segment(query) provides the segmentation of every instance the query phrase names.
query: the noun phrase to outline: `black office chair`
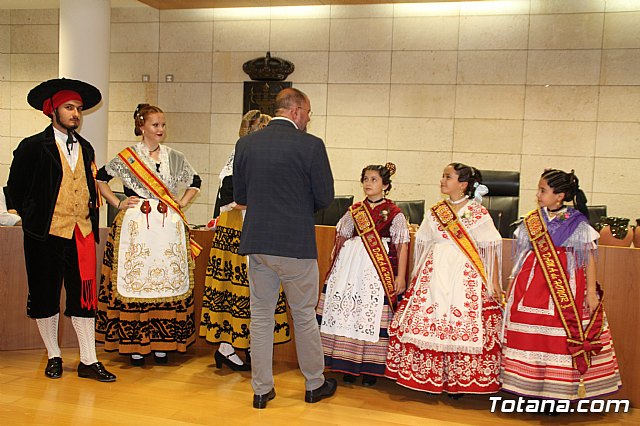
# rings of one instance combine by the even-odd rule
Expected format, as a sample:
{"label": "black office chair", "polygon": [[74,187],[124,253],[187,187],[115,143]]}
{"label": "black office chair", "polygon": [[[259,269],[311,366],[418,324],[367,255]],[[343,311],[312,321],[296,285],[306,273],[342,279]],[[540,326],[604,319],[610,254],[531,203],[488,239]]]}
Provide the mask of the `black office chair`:
{"label": "black office chair", "polygon": [[588,220],[589,218],[590,225],[595,228],[597,223],[600,222],[601,217],[607,217],[607,205],[597,205],[593,206],[589,204],[587,207],[589,215]]}
{"label": "black office chair", "polygon": [[413,200],[409,201],[393,201],[402,211],[406,218],[409,223],[414,224],[421,224],[424,217],[425,207],[425,200]]}
{"label": "black office chair", "polygon": [[347,212],[348,208],[353,204],[354,195],[340,195],[335,197],[331,204],[327,207],[315,213],[315,221],[316,225],[326,225],[335,226],[343,215]]}
{"label": "black office chair", "polygon": [[488,210],[492,218],[497,229],[504,238],[511,238],[515,229],[510,225],[518,219],[519,195],[520,173],[516,171],[505,171],[481,170],[482,178],[482,183],[488,187],[489,193],[483,197],[482,203]]}
{"label": "black office chair", "polygon": [[[107,203],[107,226],[110,227],[113,222],[119,211],[117,208]],[[121,201],[127,198],[127,196],[122,192],[118,192],[114,191],[114,193],[118,198]]]}

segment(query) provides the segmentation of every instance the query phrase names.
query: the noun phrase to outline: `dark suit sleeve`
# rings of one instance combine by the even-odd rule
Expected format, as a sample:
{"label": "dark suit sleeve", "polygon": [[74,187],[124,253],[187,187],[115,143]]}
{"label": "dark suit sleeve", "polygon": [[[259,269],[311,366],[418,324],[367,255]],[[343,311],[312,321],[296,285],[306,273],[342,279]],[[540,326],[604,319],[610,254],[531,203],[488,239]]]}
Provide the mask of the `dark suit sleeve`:
{"label": "dark suit sleeve", "polygon": [[14,207],[10,197],[9,196],[7,190],[7,186],[3,187],[3,193],[5,200],[6,209],[9,210],[15,210],[15,207]]}
{"label": "dark suit sleeve", "polygon": [[314,200],[314,210],[317,211],[330,205],[334,198],[334,182],[326,149],[321,140],[315,145],[311,171],[311,183]]}
{"label": "dark suit sleeve", "polygon": [[29,155],[28,145],[24,139],[13,152],[13,160],[11,165],[7,182],[6,193],[8,197],[7,203],[20,214],[23,214],[23,206],[26,193],[32,179],[33,165],[29,163]]}
{"label": "dark suit sleeve", "polygon": [[246,205],[247,201],[246,182],[244,158],[244,150],[245,144],[241,138],[236,144],[234,159],[232,180],[233,188],[233,199],[237,204]]}

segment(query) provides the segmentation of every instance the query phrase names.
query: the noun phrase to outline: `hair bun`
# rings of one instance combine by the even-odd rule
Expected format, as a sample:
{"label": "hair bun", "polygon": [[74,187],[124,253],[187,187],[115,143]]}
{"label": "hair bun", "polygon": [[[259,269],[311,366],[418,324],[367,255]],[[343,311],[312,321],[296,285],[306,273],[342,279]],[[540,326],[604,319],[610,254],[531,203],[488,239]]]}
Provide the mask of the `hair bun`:
{"label": "hair bun", "polygon": [[139,104],[138,104],[135,110],[133,115],[134,119],[137,119],[140,111],[143,108],[149,106],[149,104],[147,103],[141,103]]}
{"label": "hair bun", "polygon": [[397,169],[397,168],[395,164],[391,162],[387,162],[384,167],[388,170],[391,176],[395,174]]}

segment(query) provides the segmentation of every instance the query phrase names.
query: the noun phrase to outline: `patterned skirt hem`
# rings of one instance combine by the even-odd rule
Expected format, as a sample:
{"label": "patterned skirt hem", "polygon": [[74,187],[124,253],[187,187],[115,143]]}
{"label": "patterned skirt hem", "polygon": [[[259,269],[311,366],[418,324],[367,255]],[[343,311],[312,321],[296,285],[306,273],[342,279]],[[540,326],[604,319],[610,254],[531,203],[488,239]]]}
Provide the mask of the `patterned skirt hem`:
{"label": "patterned skirt hem", "polygon": [[460,388],[455,390],[451,389],[440,388],[436,386],[430,387],[400,378],[397,374],[391,373],[388,369],[385,373],[385,377],[396,382],[399,385],[412,390],[433,394],[440,394],[444,393],[451,394],[458,394],[462,393],[467,394],[479,394],[477,395],[495,394],[501,390],[499,383],[489,387],[488,389],[468,389]]}

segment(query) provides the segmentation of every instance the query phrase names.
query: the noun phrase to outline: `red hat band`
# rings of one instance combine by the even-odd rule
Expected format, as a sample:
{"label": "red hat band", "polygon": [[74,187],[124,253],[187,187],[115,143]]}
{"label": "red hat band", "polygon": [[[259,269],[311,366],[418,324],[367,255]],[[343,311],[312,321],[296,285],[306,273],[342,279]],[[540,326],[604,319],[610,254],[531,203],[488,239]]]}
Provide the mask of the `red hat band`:
{"label": "red hat band", "polygon": [[[82,98],[79,93],[71,90],[61,90],[54,95],[50,98],[45,99],[43,103],[42,111],[46,116],[51,117],[53,113],[53,111],[66,102],[73,100],[83,102]],[[53,107],[51,104],[53,99]]]}

